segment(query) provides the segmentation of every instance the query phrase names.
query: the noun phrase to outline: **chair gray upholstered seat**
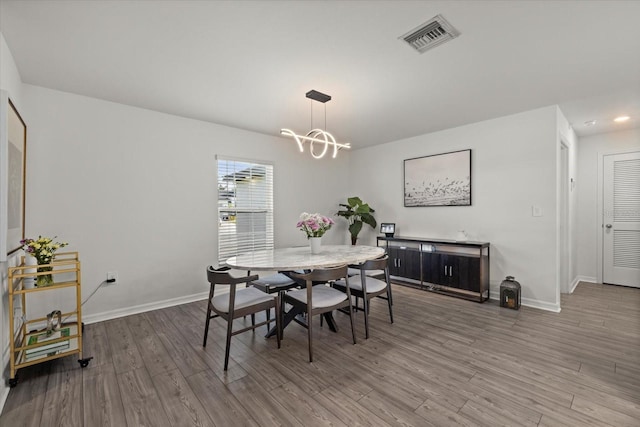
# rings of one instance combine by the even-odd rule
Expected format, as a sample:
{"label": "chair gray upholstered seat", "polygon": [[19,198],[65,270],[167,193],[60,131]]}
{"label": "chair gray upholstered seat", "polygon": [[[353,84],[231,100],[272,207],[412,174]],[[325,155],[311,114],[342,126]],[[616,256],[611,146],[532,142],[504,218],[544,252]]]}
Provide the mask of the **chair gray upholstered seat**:
{"label": "chair gray upholstered seat", "polygon": [[[340,291],[324,285],[315,285],[312,290],[313,294],[312,301],[312,309],[319,308],[323,308],[333,306],[347,299],[346,294]],[[302,303],[307,304],[307,289],[300,289],[288,292],[287,297],[294,299]]]}
{"label": "chair gray upholstered seat", "polygon": [[[235,297],[235,310],[237,310],[250,306],[263,303],[276,298],[276,295],[270,295],[252,287],[241,289],[237,289]],[[229,301],[230,293],[225,293],[213,297],[212,300],[213,307],[219,312],[228,313],[229,309]]]}
{"label": "chair gray upholstered seat", "polygon": [[[365,276],[366,286],[365,284],[367,293],[373,293],[378,292],[384,290],[387,286],[386,282],[367,275]],[[362,291],[362,279],[360,274],[349,277],[349,287],[353,290],[357,290]],[[345,285],[344,280],[339,280],[334,283],[344,287]]]}
{"label": "chair gray upholstered seat", "polygon": [[251,282],[252,285],[257,287],[266,292],[270,293],[281,288],[293,286],[296,284],[294,280],[282,273],[275,274],[260,278]]}
{"label": "chair gray upholstered seat", "polygon": [[[384,274],[384,270],[367,270],[366,273],[367,276],[379,276]],[[350,267],[348,269],[348,273],[349,277],[356,276],[354,275],[359,275],[362,271],[358,268]]]}

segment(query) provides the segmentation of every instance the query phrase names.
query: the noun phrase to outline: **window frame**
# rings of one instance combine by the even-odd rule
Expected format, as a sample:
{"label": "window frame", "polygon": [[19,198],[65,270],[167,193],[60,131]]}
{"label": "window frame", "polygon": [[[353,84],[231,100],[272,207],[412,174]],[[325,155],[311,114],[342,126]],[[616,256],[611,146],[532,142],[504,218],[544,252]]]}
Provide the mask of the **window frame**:
{"label": "window frame", "polygon": [[[274,164],[270,161],[216,155],[215,167],[216,171],[216,200],[218,264],[224,265],[227,259],[240,253],[264,249],[274,249]],[[260,213],[265,213],[263,222],[261,218]],[[239,189],[244,190],[239,199]],[[260,167],[265,169],[260,174]],[[221,206],[226,202],[229,206]],[[225,169],[221,174],[221,167]],[[242,172],[249,171],[249,175]],[[245,230],[240,232],[239,227]]]}

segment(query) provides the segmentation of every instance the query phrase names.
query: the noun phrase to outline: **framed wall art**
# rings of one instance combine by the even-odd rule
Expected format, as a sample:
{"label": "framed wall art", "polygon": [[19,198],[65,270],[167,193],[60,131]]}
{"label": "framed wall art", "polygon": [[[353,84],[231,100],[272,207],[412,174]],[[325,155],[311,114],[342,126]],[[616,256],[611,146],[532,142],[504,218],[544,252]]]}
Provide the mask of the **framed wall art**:
{"label": "framed wall art", "polygon": [[0,259],[5,261],[7,256],[21,248],[20,241],[24,239],[25,225],[25,188],[26,166],[26,144],[27,130],[26,125],[16,108],[8,96],[7,92],[3,91],[0,94],[0,130],[0,182],[0,210],[1,214],[0,225]]}
{"label": "framed wall art", "polygon": [[471,149],[404,160],[404,207],[451,206],[471,206]]}

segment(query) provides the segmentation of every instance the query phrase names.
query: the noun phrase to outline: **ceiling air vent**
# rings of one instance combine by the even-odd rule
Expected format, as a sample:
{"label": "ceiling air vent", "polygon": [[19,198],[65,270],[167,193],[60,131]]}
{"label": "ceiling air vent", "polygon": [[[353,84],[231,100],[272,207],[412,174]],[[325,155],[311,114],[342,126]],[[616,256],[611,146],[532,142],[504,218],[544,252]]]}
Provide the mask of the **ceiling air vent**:
{"label": "ceiling air vent", "polygon": [[402,36],[400,38],[404,39],[407,43],[419,52],[422,53],[428,50],[454,38],[461,34],[441,15],[440,14]]}

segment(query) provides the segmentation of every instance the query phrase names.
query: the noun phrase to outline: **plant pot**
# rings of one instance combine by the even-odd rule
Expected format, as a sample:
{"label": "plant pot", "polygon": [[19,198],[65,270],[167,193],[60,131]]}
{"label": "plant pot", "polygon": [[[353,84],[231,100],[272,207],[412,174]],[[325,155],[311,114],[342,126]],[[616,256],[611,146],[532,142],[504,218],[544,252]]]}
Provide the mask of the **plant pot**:
{"label": "plant pot", "polygon": [[358,237],[356,236],[351,236],[351,243],[352,245],[356,245]]}

